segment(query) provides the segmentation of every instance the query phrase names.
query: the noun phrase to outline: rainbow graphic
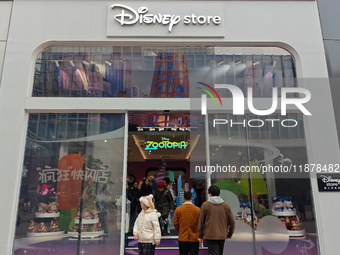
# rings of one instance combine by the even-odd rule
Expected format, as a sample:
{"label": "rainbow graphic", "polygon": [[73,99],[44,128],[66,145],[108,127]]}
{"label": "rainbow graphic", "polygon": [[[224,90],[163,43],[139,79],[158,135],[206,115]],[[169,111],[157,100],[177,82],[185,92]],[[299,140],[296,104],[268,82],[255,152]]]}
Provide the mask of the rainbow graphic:
{"label": "rainbow graphic", "polygon": [[[204,86],[205,86],[211,90],[212,90],[219,100],[219,101],[222,107],[222,105],[223,105],[220,97],[216,90],[211,86],[205,83],[199,82],[198,83],[200,84]],[[196,88],[200,89],[208,94],[213,100],[215,104],[216,105],[217,105],[216,101],[212,93],[206,89],[198,87]]]}
{"label": "rainbow graphic", "polygon": [[[207,103],[206,94],[202,94],[201,97],[201,113],[202,115],[206,115],[207,111]],[[222,105],[223,105],[220,97],[216,90],[211,86],[207,84],[202,82],[197,82],[200,84],[206,87],[212,91],[217,97],[222,107]],[[213,100],[215,104],[216,106],[217,104],[216,100],[212,93],[208,90],[204,88],[198,87],[197,88],[207,93]]]}

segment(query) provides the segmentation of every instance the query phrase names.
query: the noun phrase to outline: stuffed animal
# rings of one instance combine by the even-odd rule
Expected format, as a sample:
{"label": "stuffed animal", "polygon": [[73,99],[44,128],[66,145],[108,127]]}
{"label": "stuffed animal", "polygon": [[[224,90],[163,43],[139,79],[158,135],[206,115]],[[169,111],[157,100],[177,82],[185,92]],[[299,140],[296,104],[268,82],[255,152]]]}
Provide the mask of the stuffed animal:
{"label": "stuffed animal", "polygon": [[98,221],[98,223],[93,224],[92,228],[92,232],[101,231],[101,225]]}
{"label": "stuffed animal", "polygon": [[50,232],[55,232],[59,231],[58,224],[59,223],[55,220],[52,220],[50,224]]}
{"label": "stuffed animal", "polygon": [[40,222],[40,224],[38,226],[38,232],[48,232],[46,224],[44,222]]}
{"label": "stuffed animal", "polygon": [[95,209],[94,208],[91,212],[92,215],[94,219],[98,219],[98,214],[101,212]]}
{"label": "stuffed animal", "polygon": [[32,220],[31,220],[29,225],[28,228],[28,232],[33,233],[38,232],[37,228],[37,224]]}
{"label": "stuffed animal", "polygon": [[51,213],[58,213],[58,209],[59,205],[57,202],[51,202],[48,206],[48,212]]}
{"label": "stuffed animal", "polygon": [[87,232],[87,229],[88,225],[86,224],[82,224],[81,228],[81,232]]}
{"label": "stuffed animal", "polygon": [[284,203],[283,201],[284,205],[284,211],[293,211],[293,206],[294,208],[292,201],[291,202],[291,198],[290,196],[288,197],[284,197],[283,199]]}
{"label": "stuffed animal", "polygon": [[[92,219],[91,209],[86,208],[82,210],[82,218],[85,219]],[[78,219],[80,216],[80,211],[78,211]]]}
{"label": "stuffed animal", "polygon": [[87,208],[83,210],[83,219],[93,219],[92,210],[91,210]]}
{"label": "stuffed animal", "polygon": [[47,209],[48,209],[48,205],[44,203],[39,203],[39,205],[37,213],[46,213]]}
{"label": "stuffed animal", "polygon": [[273,210],[277,212],[281,212],[280,211],[282,212],[284,207],[283,200],[282,202],[281,197],[275,196],[272,198],[273,204]]}
{"label": "stuffed animal", "polygon": [[251,213],[251,211],[249,207],[250,207],[250,202],[244,203],[241,202],[240,204],[240,208],[241,218],[246,218],[248,214],[249,216]]}
{"label": "stuffed animal", "polygon": [[79,230],[79,224],[75,224],[73,227],[73,232],[78,232]]}
{"label": "stuffed animal", "polygon": [[302,229],[301,226],[300,222],[298,218],[299,217],[291,217],[289,221],[289,230],[300,230]]}

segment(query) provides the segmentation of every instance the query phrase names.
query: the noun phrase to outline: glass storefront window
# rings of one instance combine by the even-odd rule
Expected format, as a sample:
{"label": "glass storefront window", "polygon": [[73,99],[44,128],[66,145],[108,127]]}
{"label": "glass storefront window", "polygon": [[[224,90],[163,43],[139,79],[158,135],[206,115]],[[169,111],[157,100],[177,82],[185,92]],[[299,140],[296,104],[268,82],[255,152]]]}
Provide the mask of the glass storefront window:
{"label": "glass storefront window", "polygon": [[[102,254],[112,254],[113,249],[119,251],[120,247],[122,196],[123,164],[124,114],[88,114],[66,113],[64,114],[30,114],[29,119],[20,193],[14,249],[14,254],[77,254],[81,251],[91,254],[98,252]],[[93,246],[92,243],[103,243],[99,246]]]}
{"label": "glass storefront window", "polygon": [[[208,118],[209,126],[210,174],[211,183],[221,188],[221,195],[234,209],[235,216],[237,220],[235,237],[225,246],[228,252],[234,254],[300,254],[304,246],[308,254],[318,255],[316,228],[313,208],[310,179],[308,173],[300,173],[291,169],[297,166],[307,164],[307,153],[301,113],[290,113],[286,116],[276,114],[261,117],[248,114],[242,117],[245,122],[229,113],[222,113],[214,114],[210,113]],[[280,124],[285,118],[294,119],[298,124],[294,127],[286,127]],[[266,124],[260,127],[254,127],[254,123],[248,122],[253,119],[260,119]],[[214,119],[229,120],[223,125],[212,125]],[[274,127],[265,120],[279,119]],[[255,246],[251,246],[252,240],[255,240]],[[256,121],[257,126],[261,121]]]}
{"label": "glass storefront window", "polygon": [[[195,90],[199,83],[214,84],[235,84],[244,92],[251,86],[254,91],[254,97],[271,97],[271,87],[287,87],[296,86],[295,80],[296,76],[293,57],[286,51],[279,48],[257,48],[217,47],[123,47],[51,46],[42,52],[37,59],[35,69],[33,93],[33,97],[141,97],[164,98],[184,98],[193,97],[197,94]],[[227,94],[223,96],[231,96]]]}

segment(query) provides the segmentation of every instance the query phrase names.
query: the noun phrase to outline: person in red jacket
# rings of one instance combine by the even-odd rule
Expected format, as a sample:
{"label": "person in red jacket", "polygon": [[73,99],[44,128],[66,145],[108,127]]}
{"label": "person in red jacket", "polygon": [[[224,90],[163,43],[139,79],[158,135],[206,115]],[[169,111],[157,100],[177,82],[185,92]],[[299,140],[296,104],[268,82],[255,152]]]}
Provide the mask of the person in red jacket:
{"label": "person in red jacket", "polygon": [[220,190],[217,186],[213,185],[208,188],[209,197],[208,200],[202,204],[200,213],[199,217],[198,230],[198,238],[199,242],[203,242],[203,238],[206,239],[209,252],[210,255],[222,255],[224,247],[225,239],[231,238],[234,232],[235,228],[235,220],[232,212],[230,207],[220,196]]}
{"label": "person in red jacket", "polygon": [[175,229],[179,234],[178,241],[179,239],[179,247],[180,255],[188,255],[190,252],[190,255],[196,255],[199,253],[198,230],[198,222],[200,210],[198,207],[192,204],[192,193],[187,190],[184,194],[184,204],[178,207],[175,211],[173,221],[173,225]]}

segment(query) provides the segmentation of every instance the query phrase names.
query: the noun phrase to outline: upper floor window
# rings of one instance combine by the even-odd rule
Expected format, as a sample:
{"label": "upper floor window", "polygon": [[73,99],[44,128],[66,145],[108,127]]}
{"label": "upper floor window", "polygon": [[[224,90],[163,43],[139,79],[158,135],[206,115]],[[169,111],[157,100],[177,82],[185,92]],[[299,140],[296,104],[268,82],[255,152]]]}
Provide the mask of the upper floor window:
{"label": "upper floor window", "polygon": [[[110,47],[62,46],[51,46],[39,54],[36,62],[34,80],[33,97],[136,97],[171,98],[186,98],[195,96],[195,89],[199,83],[212,84],[232,84],[237,86],[246,93],[247,87],[252,87],[254,97],[271,97],[272,87],[296,87],[296,79],[295,64],[291,55],[283,49],[272,47],[162,47],[114,46]],[[226,93],[225,97],[231,96]]]}

